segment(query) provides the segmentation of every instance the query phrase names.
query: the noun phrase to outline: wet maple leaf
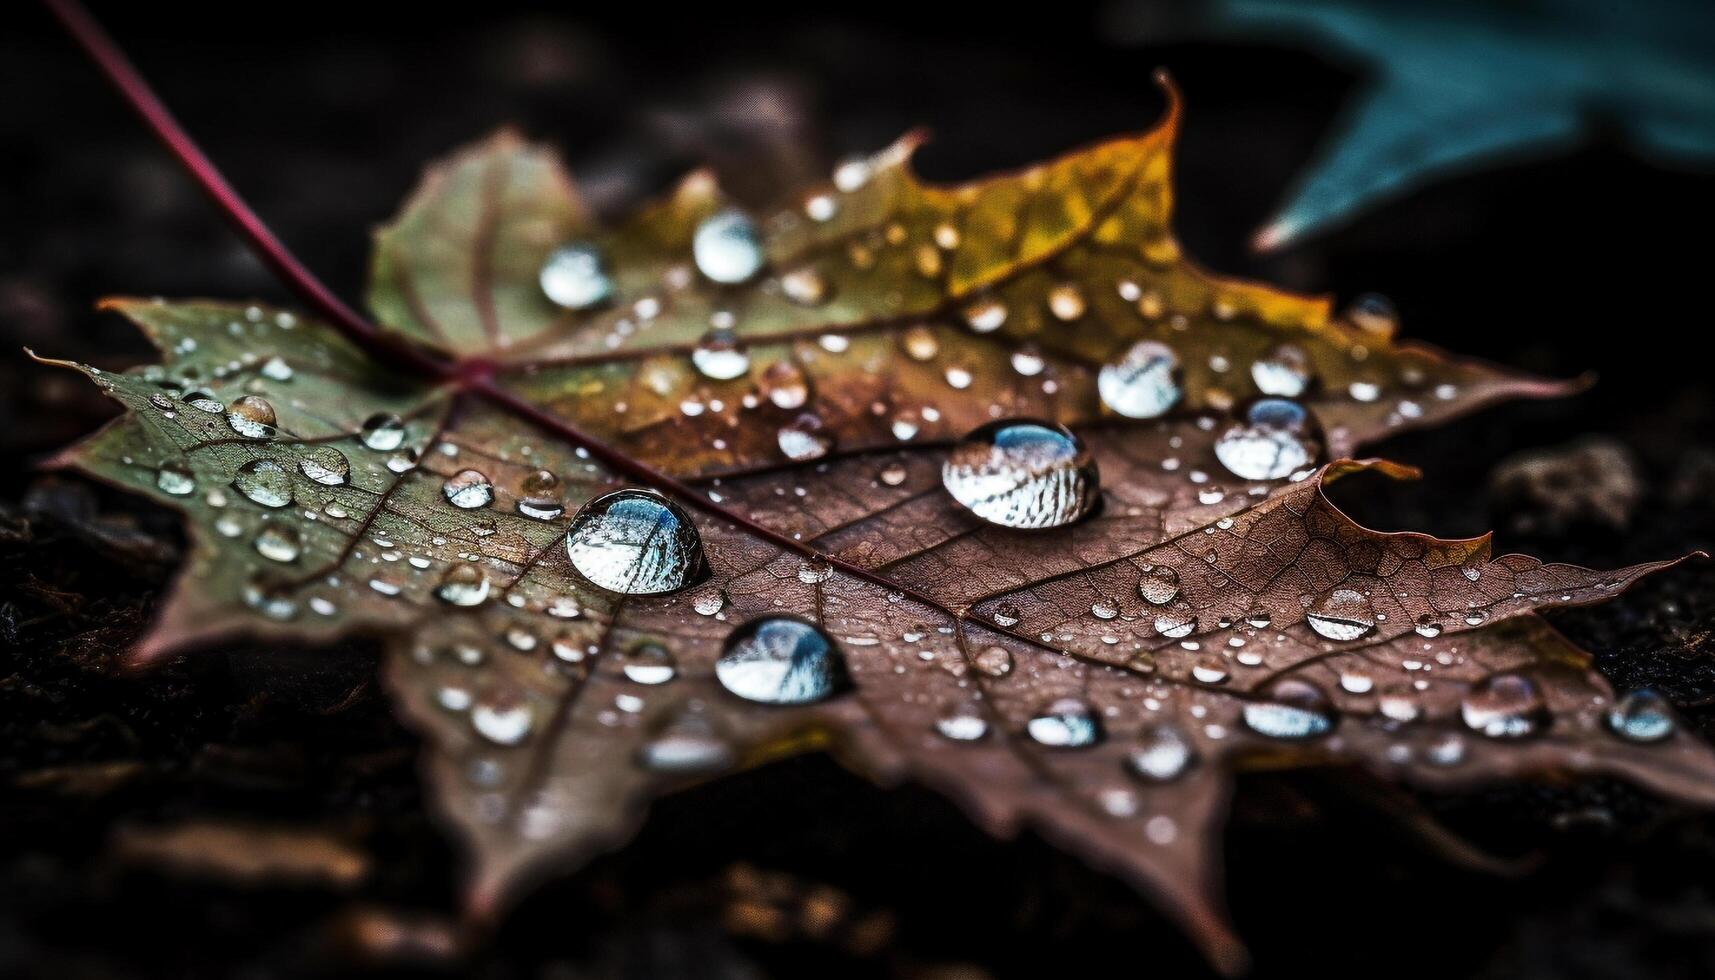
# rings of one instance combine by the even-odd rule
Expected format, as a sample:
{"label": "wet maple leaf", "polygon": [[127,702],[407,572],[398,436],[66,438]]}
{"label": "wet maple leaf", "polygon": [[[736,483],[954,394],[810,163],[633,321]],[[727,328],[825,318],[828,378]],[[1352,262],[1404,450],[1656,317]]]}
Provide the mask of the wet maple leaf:
{"label": "wet maple leaf", "polygon": [[63,461],[184,511],[193,551],[138,659],[241,632],[314,641],[366,630],[386,639],[388,680],[404,715],[424,736],[435,800],[472,849],[471,907],[492,913],[531,876],[622,842],[654,796],[731,768],[823,746],[880,781],[916,778],[947,792],[997,835],[1029,826],[1148,890],[1227,968],[1242,956],[1220,913],[1215,840],[1233,771],[1250,764],[1355,763],[1400,780],[1442,787],[1549,769],[1615,773],[1689,800],[1715,801],[1715,759],[1651,696],[1614,694],[1535,610],[1601,601],[1662,564],[1602,572],[1489,553],[1487,539],[1452,541],[1360,528],[1322,495],[1325,481],[1385,462],[1319,464],[1398,429],[1432,424],[1495,399],[1553,393],[1555,386],[1395,340],[1384,317],[1206,274],[1181,257],[1167,226],[1176,103],[1163,125],[1019,173],[945,189],[913,177],[910,138],[755,221],[701,174],[618,228],[597,227],[551,153],[504,133],[439,165],[377,241],[370,302],[388,333],[450,367],[423,373],[365,350],[322,323],[254,305],[114,300],[163,350],[164,363],[115,374],[82,368],[130,411]]}

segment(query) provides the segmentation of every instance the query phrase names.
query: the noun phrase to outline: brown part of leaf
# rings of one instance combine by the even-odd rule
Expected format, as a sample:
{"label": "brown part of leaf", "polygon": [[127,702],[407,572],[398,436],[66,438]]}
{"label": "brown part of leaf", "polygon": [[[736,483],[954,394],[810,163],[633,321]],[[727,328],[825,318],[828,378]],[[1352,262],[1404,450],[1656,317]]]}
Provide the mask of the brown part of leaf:
{"label": "brown part of leaf", "polygon": [[116,834],[114,848],[118,858],[128,864],[158,868],[180,874],[219,878],[235,884],[312,883],[338,889],[353,888],[369,874],[369,856],[336,836],[307,830],[205,820],[164,827],[125,827]]}

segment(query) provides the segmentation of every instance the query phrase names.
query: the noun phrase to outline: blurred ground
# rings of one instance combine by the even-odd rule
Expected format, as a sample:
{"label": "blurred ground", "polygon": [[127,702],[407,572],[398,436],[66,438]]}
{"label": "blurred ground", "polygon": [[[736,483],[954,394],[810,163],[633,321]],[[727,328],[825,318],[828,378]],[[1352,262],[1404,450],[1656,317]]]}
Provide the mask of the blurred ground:
{"label": "blurred ground", "polygon": [[[1035,840],[990,842],[929,792],[875,790],[821,758],[777,765],[664,801],[633,845],[539,891],[495,934],[458,956],[452,921],[457,855],[426,814],[413,769],[414,741],[393,720],[372,679],[373,651],[360,644],[327,650],[233,647],[139,678],[114,673],[114,657],[145,621],[177,558],[175,520],[133,499],[37,474],[32,464],[110,414],[89,385],[28,363],[20,346],[119,368],[147,355],[131,328],[90,308],[105,293],[287,299],[39,12],[13,4],[0,14],[0,974],[55,977],[270,976],[429,969],[493,977],[1014,977],[1107,972],[1200,976],[1198,957],[1146,901]],[[1554,403],[1511,405],[1380,449],[1427,470],[1421,485],[1341,484],[1341,500],[1371,525],[1465,535],[1496,527],[1501,548],[1605,567],[1715,546],[1715,396],[1696,286],[1707,274],[1715,181],[1648,167],[1608,144],[1439,186],[1278,256],[1256,258],[1243,246],[1354,89],[1353,68],[1263,46],[1116,47],[1103,40],[1094,8],[1064,3],[1029,18],[1000,8],[924,23],[913,8],[784,15],[713,9],[704,21],[654,8],[546,15],[492,3],[469,11],[379,10],[313,2],[221,16],[97,5],[169,102],[285,240],[347,298],[360,296],[369,227],[392,211],[426,161],[507,121],[560,146],[603,210],[624,210],[698,161],[728,166],[739,179],[806,174],[925,123],[937,137],[920,159],[927,175],[951,180],[1032,160],[1154,120],[1162,104],[1148,73],[1167,66],[1187,96],[1177,227],[1189,253],[1213,268],[1346,298],[1375,289],[1395,299],[1408,335],[1555,377],[1600,371],[1592,392]],[[1340,772],[1251,777],[1241,786],[1227,852],[1232,910],[1264,977],[1303,973],[1533,977],[1709,976],[1715,973],[1715,821],[1616,786],[1516,787],[1453,799],[1412,798]],[[1715,567],[1704,563],[1661,576],[1607,607],[1554,617],[1622,688],[1653,683],[1707,733],[1715,731]],[[1387,813],[1428,811],[1480,848],[1530,865],[1510,877],[1460,867]],[[1591,477],[1588,437],[1635,468],[1625,487]],[[259,861],[291,883],[247,887]]]}

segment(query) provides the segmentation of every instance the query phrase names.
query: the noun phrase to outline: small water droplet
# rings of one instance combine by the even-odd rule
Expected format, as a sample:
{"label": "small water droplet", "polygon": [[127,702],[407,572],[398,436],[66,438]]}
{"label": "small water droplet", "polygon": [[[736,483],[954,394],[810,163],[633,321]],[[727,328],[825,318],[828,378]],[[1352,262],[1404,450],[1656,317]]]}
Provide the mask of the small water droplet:
{"label": "small water droplet", "polygon": [[793,362],[782,360],[769,365],[763,372],[759,384],[759,389],[776,407],[789,410],[800,408],[807,402],[809,394],[809,384],[802,370]]}
{"label": "small water droplet", "polygon": [[1150,565],[1143,570],[1138,585],[1139,595],[1152,605],[1161,606],[1171,602],[1178,597],[1180,590],[1180,580],[1176,571],[1171,567]]}
{"label": "small water droplet", "polygon": [[1243,422],[1228,428],[1218,439],[1214,448],[1217,459],[1232,473],[1246,480],[1269,480],[1282,479],[1314,462],[1320,452],[1320,440],[1316,437],[1310,416],[1302,406],[1286,399],[1267,397],[1255,401],[1247,408]]}
{"label": "small water droplet", "polygon": [[657,493],[636,489],[620,489],[588,503],[574,518],[566,542],[572,565],[589,581],[605,590],[623,594],[658,594],[684,589],[703,568],[702,541],[694,523],[682,509]]}
{"label": "small water droplet", "polygon": [[791,460],[801,462],[816,459],[826,455],[833,445],[833,437],[824,430],[822,420],[816,415],[804,413],[780,428],[777,434],[777,440],[780,450]]}
{"label": "small water droplet", "polygon": [[1078,748],[1093,745],[1102,737],[1102,728],[1099,717],[1088,703],[1081,698],[1065,697],[1054,700],[1027,722],[1026,731],[1030,738],[1041,745],[1058,748]]}
{"label": "small water droplet", "polygon": [[226,414],[227,423],[232,430],[245,438],[254,439],[266,439],[274,437],[277,420],[274,408],[267,400],[257,395],[244,395],[234,401]]}
{"label": "small water droplet", "polygon": [[942,470],[943,485],[954,499],[982,519],[1006,527],[1036,529],[1062,526],[1082,518],[1099,500],[1099,476],[1092,455],[1076,436],[1058,424],[1028,420],[1001,420],[981,427],[959,442],[949,453]]}
{"label": "small water droplet", "polygon": [[264,526],[253,541],[254,549],[264,557],[276,562],[287,563],[294,562],[299,556],[302,550],[299,534],[289,526],[279,525],[270,523]]}
{"label": "small water droplet", "polygon": [[540,287],[549,300],[562,307],[574,310],[588,309],[608,301],[613,295],[614,285],[606,270],[602,252],[594,244],[575,242],[557,247],[546,259],[539,273]]}
{"label": "small water droplet", "polygon": [[1069,322],[1081,318],[1086,310],[1086,303],[1082,292],[1075,283],[1063,283],[1053,288],[1048,295],[1048,304],[1050,310],[1057,319]]}
{"label": "small water droplet", "polygon": [[258,369],[261,375],[271,380],[283,382],[290,381],[294,376],[294,370],[287,361],[277,355],[269,358]]}
{"label": "small water droplet", "polygon": [[479,471],[466,468],[444,481],[442,488],[443,496],[452,505],[461,509],[475,509],[485,507],[492,503],[494,496],[494,488],[488,477]]}
{"label": "small water droplet", "polygon": [[309,446],[300,452],[299,471],[316,483],[327,486],[336,486],[343,485],[348,481],[350,472],[350,462],[344,454],[331,446]]}
{"label": "small water droplet", "polygon": [[1341,588],[1334,591],[1316,603],[1308,612],[1306,617],[1313,630],[1323,638],[1339,641],[1355,640],[1371,632],[1376,627],[1376,617],[1370,602],[1360,591]]}
{"label": "small water droplet", "polygon": [[805,584],[819,584],[825,582],[831,577],[833,569],[831,563],[821,556],[815,556],[801,561],[797,574],[798,579]]}
{"label": "small water droplet", "polygon": [[748,280],[762,268],[765,258],[757,229],[748,215],[737,209],[728,208],[716,213],[703,221],[693,235],[693,257],[698,270],[712,281],[724,284],[737,284]]}
{"label": "small water droplet", "polygon": [[369,417],[361,427],[360,438],[364,445],[370,449],[383,452],[395,450],[403,443],[406,432],[405,424],[397,415],[386,413],[378,413]]}
{"label": "small water droplet", "polygon": [[1380,294],[1370,293],[1358,296],[1347,310],[1347,318],[1363,331],[1385,338],[1393,335],[1398,325],[1398,313],[1392,302]]}
{"label": "small water droplet", "polygon": [[747,700],[765,704],[796,705],[813,703],[829,697],[847,684],[844,664],[833,641],[818,628],[798,620],[780,617],[753,620],[736,629],[729,637],[715,665],[716,678],[727,691]]}
{"label": "small water droplet", "polygon": [[803,267],[788,273],[781,278],[782,293],[792,302],[802,306],[816,306],[825,302],[829,296],[829,287],[826,277],[814,267]]}
{"label": "small water droplet", "polygon": [[462,607],[473,607],[482,604],[489,596],[491,587],[489,579],[481,567],[473,563],[465,562],[451,566],[436,587],[435,593],[438,598],[452,605]]}
{"label": "small water droplet", "polygon": [[1668,700],[1654,690],[1642,689],[1630,692],[1620,697],[1607,712],[1605,720],[1610,731],[1624,739],[1640,743],[1650,743],[1664,740],[1675,732],[1678,725]]}
{"label": "small water droplet", "polygon": [[1433,638],[1442,634],[1443,628],[1435,614],[1426,613],[1417,618],[1414,628],[1416,633],[1427,638]]}
{"label": "small water droplet", "polygon": [[1090,608],[1092,615],[1099,619],[1106,620],[1111,620],[1119,615],[1119,608],[1112,600],[1102,599],[1092,603]]}
{"label": "small water droplet", "polygon": [[1006,306],[997,300],[985,298],[971,304],[964,309],[964,317],[968,326],[977,333],[990,333],[999,329],[1006,321],[1008,313]]}
{"label": "small water droplet", "polygon": [[1192,677],[1200,683],[1209,684],[1223,684],[1230,678],[1230,672],[1226,662],[1220,657],[1213,655],[1204,655],[1194,662],[1191,671]]}
{"label": "small water droplet", "polygon": [[1164,637],[1178,639],[1189,636],[1196,630],[1198,621],[1196,616],[1181,610],[1166,610],[1157,615],[1153,624],[1158,634]]}
{"label": "small water droplet", "polygon": [[1517,739],[1535,734],[1548,726],[1551,718],[1547,705],[1536,683],[1522,673],[1502,673],[1485,678],[1471,687],[1461,702],[1461,717],[1468,727],[1488,737],[1498,739]]}
{"label": "small water droplet", "polygon": [[1334,726],[1335,716],[1326,694],[1312,682],[1287,676],[1275,682],[1264,693],[1266,700],[1246,702],[1242,715],[1247,726],[1258,733],[1273,738],[1291,740],[1312,738],[1327,733]]}
{"label": "small water droplet", "polygon": [[621,670],[626,678],[635,683],[652,686],[667,683],[677,676],[677,663],[671,652],[658,643],[646,642],[623,652]]}
{"label": "small water droplet", "polygon": [[1283,344],[1272,349],[1268,354],[1254,362],[1251,367],[1252,377],[1259,391],[1266,395],[1288,398],[1300,398],[1308,388],[1313,378],[1313,368],[1307,352],[1295,345]]}
{"label": "small water droplet", "polygon": [[282,508],[291,504],[294,498],[290,475],[282,465],[270,459],[257,459],[244,464],[237,473],[232,484],[243,496],[255,503],[269,508]]}
{"label": "small water droplet", "polygon": [[470,713],[470,722],[477,733],[497,745],[510,746],[518,745],[527,738],[533,725],[534,713],[530,705],[521,694],[507,690],[499,690],[485,693],[473,706]]}
{"label": "small water droplet", "polygon": [[1017,606],[1010,602],[1002,602],[993,612],[992,619],[998,626],[1009,627],[1016,625],[1021,620],[1021,613]]}
{"label": "small water droplet", "polygon": [[181,463],[165,463],[157,470],[156,485],[161,491],[176,496],[186,496],[195,492],[197,486],[194,474],[187,466]]}
{"label": "small water droplet", "polygon": [[1124,760],[1127,770],[1140,779],[1151,782],[1169,782],[1178,778],[1195,762],[1195,750],[1189,739],[1176,727],[1164,724],[1148,728],[1140,735],[1138,744],[1129,751]]}
{"label": "small water droplet", "polygon": [[1153,418],[1164,414],[1178,402],[1182,394],[1179,378],[1179,360],[1173,349],[1157,341],[1146,340],[1135,343],[1119,361],[1102,366],[1098,374],[1097,385],[1101,400],[1111,410],[1128,418]]}
{"label": "small water droplet", "polygon": [[653,771],[676,774],[697,774],[714,772],[729,768],[735,761],[735,753],[731,746],[717,736],[705,720],[691,715],[678,720],[671,726],[642,745],[638,752],[638,765]]}
{"label": "small water droplet", "polygon": [[749,353],[740,346],[734,331],[727,329],[714,329],[704,335],[692,352],[691,359],[695,368],[704,376],[713,380],[730,380],[741,376],[749,370],[750,362]]}
{"label": "small water droplet", "polygon": [[998,678],[1007,676],[1013,668],[1013,657],[1010,651],[1003,647],[995,645],[987,647],[975,654],[973,663],[977,670],[990,677]]}
{"label": "small water droplet", "polygon": [[960,742],[969,742],[979,740],[987,734],[989,724],[973,706],[959,706],[944,713],[935,721],[935,727],[938,733],[947,739]]}

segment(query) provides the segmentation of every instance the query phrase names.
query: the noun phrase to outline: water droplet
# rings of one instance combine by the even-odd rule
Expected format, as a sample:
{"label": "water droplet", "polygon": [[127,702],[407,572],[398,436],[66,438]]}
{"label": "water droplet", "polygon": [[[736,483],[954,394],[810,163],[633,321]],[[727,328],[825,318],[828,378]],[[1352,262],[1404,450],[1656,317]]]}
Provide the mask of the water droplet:
{"label": "water droplet", "polygon": [[1373,293],[1360,295],[1347,310],[1347,318],[1355,325],[1366,332],[1382,337],[1392,337],[1398,325],[1398,314],[1394,306],[1386,297]]}
{"label": "water droplet", "polygon": [[938,733],[949,740],[964,742],[976,741],[984,737],[988,730],[988,723],[973,706],[960,706],[941,715],[935,722],[935,727]]}
{"label": "water droplet", "polygon": [[1064,526],[1090,512],[1099,498],[1099,474],[1088,450],[1072,432],[1054,423],[1025,420],[1001,420],[978,428],[950,450],[942,470],[943,485],[954,499],[982,519],[1005,527],[1034,529]]}
{"label": "water droplet", "polygon": [[1516,673],[1502,673],[1485,678],[1473,686],[1465,695],[1461,704],[1461,717],[1468,727],[1490,738],[1509,739],[1528,737],[1547,727],[1552,719],[1538,686],[1527,676]]}
{"label": "water droplet", "polygon": [[777,434],[777,440],[780,450],[791,460],[800,462],[821,458],[833,447],[833,437],[823,430],[823,424],[820,418],[812,414],[805,413],[780,428]]}
{"label": "water droplet", "polygon": [[244,395],[234,401],[226,414],[227,423],[232,430],[245,438],[256,439],[267,439],[273,437],[277,420],[274,408],[266,399],[256,395]]}
{"label": "water droplet", "polygon": [[461,509],[475,509],[487,506],[494,500],[494,488],[486,475],[477,470],[465,469],[444,481],[442,488],[443,495],[448,502]]}
{"label": "water droplet", "polygon": [[801,621],[780,616],[750,621],[731,633],[715,666],[716,678],[727,691],[747,700],[766,704],[801,705],[823,700],[846,685],[845,667],[833,642],[818,628]]}
{"label": "water droplet", "polygon": [[1157,341],[1144,340],[1132,346],[1119,361],[1105,365],[1099,370],[1097,382],[1098,392],[1103,403],[1114,412],[1130,418],[1153,418],[1164,414],[1178,402],[1182,393],[1179,380],[1179,360],[1173,349]]}
{"label": "water droplet", "polygon": [[1312,682],[1288,676],[1277,681],[1265,691],[1266,700],[1247,702],[1243,709],[1243,717],[1247,726],[1258,733],[1272,738],[1293,740],[1311,738],[1327,733],[1334,726],[1335,716],[1326,694]]}
{"label": "water droplet", "polygon": [[1226,430],[1218,439],[1214,448],[1217,459],[1232,473],[1246,480],[1269,480],[1282,479],[1314,462],[1320,451],[1320,440],[1316,438],[1310,416],[1303,407],[1289,400],[1269,397],[1256,400],[1247,408],[1244,421]]}
{"label": "water droplet", "polygon": [[750,359],[746,350],[740,346],[733,331],[725,329],[714,329],[704,335],[692,352],[691,359],[696,369],[704,376],[713,380],[730,380],[741,376],[749,370]]}
{"label": "water droplet", "polygon": [[1005,648],[997,645],[987,647],[975,654],[973,663],[977,670],[990,677],[998,678],[1007,676],[1013,668],[1013,655]]}
{"label": "water droplet", "polygon": [[547,258],[539,273],[539,281],[542,291],[553,303],[568,309],[583,311],[610,300],[615,286],[606,271],[602,254],[596,246],[586,243],[570,243],[556,248]]}
{"label": "water droplet", "polygon": [[280,508],[290,505],[294,499],[290,474],[277,462],[267,459],[257,459],[244,464],[235,476],[232,485],[249,500],[265,507]]}
{"label": "water droplet", "polygon": [[473,607],[482,604],[489,596],[491,585],[487,576],[481,567],[473,563],[464,562],[454,565],[447,571],[436,588],[435,593],[438,598],[454,606]]}
{"label": "water droplet", "polygon": [[332,486],[344,485],[348,481],[350,472],[350,463],[344,454],[330,446],[310,446],[301,451],[299,462],[299,470],[304,476],[321,485]]}
{"label": "water droplet", "polygon": [[566,542],[571,563],[589,582],[609,591],[625,594],[657,594],[675,591],[688,585],[703,567],[702,543],[695,525],[681,508],[656,493],[637,489],[620,489],[588,503],[573,520]]}
{"label": "water droplet", "polygon": [[1196,630],[1198,621],[1196,616],[1181,610],[1166,610],[1157,615],[1153,624],[1158,634],[1164,637],[1178,639],[1189,636]]}
{"label": "water droplet", "polygon": [[1020,375],[1026,377],[1033,377],[1041,373],[1046,368],[1046,360],[1037,348],[1028,345],[1013,352],[1010,358],[1010,362],[1014,370]]}
{"label": "water droplet", "polygon": [[184,397],[185,402],[192,407],[209,414],[221,414],[225,409],[223,404],[209,393],[200,391],[193,391],[187,393]]}
{"label": "water droplet", "polygon": [[1297,398],[1303,395],[1313,378],[1313,369],[1308,355],[1303,349],[1294,345],[1284,344],[1275,348],[1251,365],[1251,374],[1257,388],[1265,395],[1287,398]]}
{"label": "water droplet", "polygon": [[833,569],[832,564],[820,555],[803,560],[800,564],[797,574],[798,579],[805,584],[819,584],[825,582],[831,577]]}
{"label": "water droplet", "polygon": [[262,364],[258,370],[261,375],[271,380],[283,382],[290,381],[294,376],[294,371],[288,362],[278,356],[272,356]]}
{"label": "water droplet", "polygon": [[1179,778],[1195,761],[1195,750],[1189,739],[1177,728],[1171,725],[1160,725],[1145,730],[1140,736],[1138,744],[1129,751],[1125,759],[1126,769],[1136,777],[1151,782],[1168,782]]}
{"label": "water droplet", "polygon": [[882,484],[892,487],[900,486],[908,478],[909,472],[907,468],[902,462],[895,461],[887,464],[878,474],[878,479]]}
{"label": "water droplet", "polygon": [[1078,748],[1093,745],[1102,738],[1102,728],[1099,717],[1088,703],[1080,698],[1064,697],[1053,701],[1027,722],[1026,731],[1030,738],[1041,745],[1058,748]]}
{"label": "water droplet", "polygon": [[1092,603],[1090,608],[1092,615],[1099,619],[1106,620],[1111,620],[1119,615],[1119,608],[1112,600],[1102,599]]}
{"label": "water droplet", "polygon": [[900,346],[907,356],[916,361],[925,362],[933,359],[939,353],[940,347],[936,334],[929,326],[917,325],[906,330],[900,337]]}
{"label": "water droplet", "polygon": [[1337,589],[1317,602],[1308,612],[1306,617],[1314,632],[1327,639],[1341,641],[1355,640],[1371,632],[1376,627],[1376,617],[1369,600],[1360,592],[1350,589]]}
{"label": "water droplet", "polygon": [[1380,395],[1380,387],[1372,382],[1360,381],[1354,381],[1348,387],[1348,391],[1352,399],[1359,402],[1374,402]]}
{"label": "water droplet", "polygon": [[395,450],[403,443],[406,432],[405,424],[397,415],[386,413],[378,413],[369,417],[361,427],[360,438],[364,445],[370,449],[383,452]]}
{"label": "water droplet", "polygon": [[693,257],[698,270],[712,281],[725,284],[743,283],[762,269],[765,259],[757,229],[751,219],[742,211],[729,208],[716,213],[703,221],[693,235]]}
{"label": "water droplet", "polygon": [[276,562],[287,563],[295,561],[301,553],[301,542],[298,533],[290,527],[271,523],[264,526],[253,541],[254,549],[264,557]]}
{"label": "water droplet", "polygon": [[788,273],[781,278],[782,293],[791,301],[802,306],[817,306],[828,300],[829,290],[827,280],[818,270],[812,267],[804,267]]}
{"label": "water droplet", "polygon": [[1349,693],[1358,694],[1365,694],[1372,690],[1374,683],[1373,678],[1367,673],[1361,671],[1348,669],[1341,672],[1340,677],[1341,688]]}
{"label": "water droplet", "polygon": [[1053,288],[1048,295],[1049,310],[1060,320],[1069,322],[1082,317],[1086,309],[1086,303],[1082,292],[1076,284],[1064,283]]}
{"label": "water droplet", "polygon": [[969,327],[977,333],[990,333],[999,329],[1006,321],[1008,313],[1006,306],[997,300],[984,298],[975,302],[965,308],[964,317]]}
{"label": "water droplet", "polygon": [[521,743],[530,733],[534,720],[532,707],[521,695],[507,691],[487,692],[471,709],[470,718],[473,729],[481,736],[498,745],[513,746]]}
{"label": "water droplet", "polygon": [[759,389],[777,407],[789,410],[800,408],[808,401],[809,385],[804,373],[792,362],[782,360],[769,365],[763,372],[759,384]]}
{"label": "water droplet", "polygon": [[1016,605],[1010,602],[1002,602],[993,612],[992,619],[998,626],[1009,627],[1016,625],[1021,619],[1020,611]]}
{"label": "water droplet", "polygon": [[1658,742],[1667,738],[1675,732],[1677,725],[1672,709],[1666,698],[1652,690],[1643,689],[1630,692],[1620,697],[1606,713],[1606,724],[1613,733],[1627,740],[1640,743]]}
{"label": "water droplet", "polygon": [[663,646],[657,643],[646,642],[624,652],[621,667],[622,672],[627,679],[635,683],[652,686],[667,683],[677,675],[677,663],[672,654]]}
{"label": "water droplet", "polygon": [[733,748],[718,737],[705,720],[690,716],[679,719],[670,727],[642,745],[638,753],[638,764],[652,771],[676,774],[693,774],[714,772],[730,767],[735,761]]}
{"label": "water droplet", "polygon": [[156,475],[156,485],[161,491],[176,496],[186,496],[195,492],[197,486],[194,474],[186,465],[179,463],[166,463],[159,468]]}
{"label": "water droplet", "polygon": [[1226,682],[1230,676],[1230,671],[1225,660],[1218,656],[1212,655],[1204,655],[1194,662],[1191,671],[1192,676],[1196,681],[1206,684],[1220,684]]}
{"label": "water droplet", "polygon": [[1439,636],[1444,629],[1435,615],[1431,613],[1426,613],[1417,618],[1414,628],[1416,633],[1427,638],[1433,638]]}
{"label": "water droplet", "polygon": [[1148,566],[1143,570],[1138,587],[1141,597],[1151,604],[1159,606],[1165,605],[1178,597],[1180,590],[1180,580],[1176,571],[1168,566]]}

